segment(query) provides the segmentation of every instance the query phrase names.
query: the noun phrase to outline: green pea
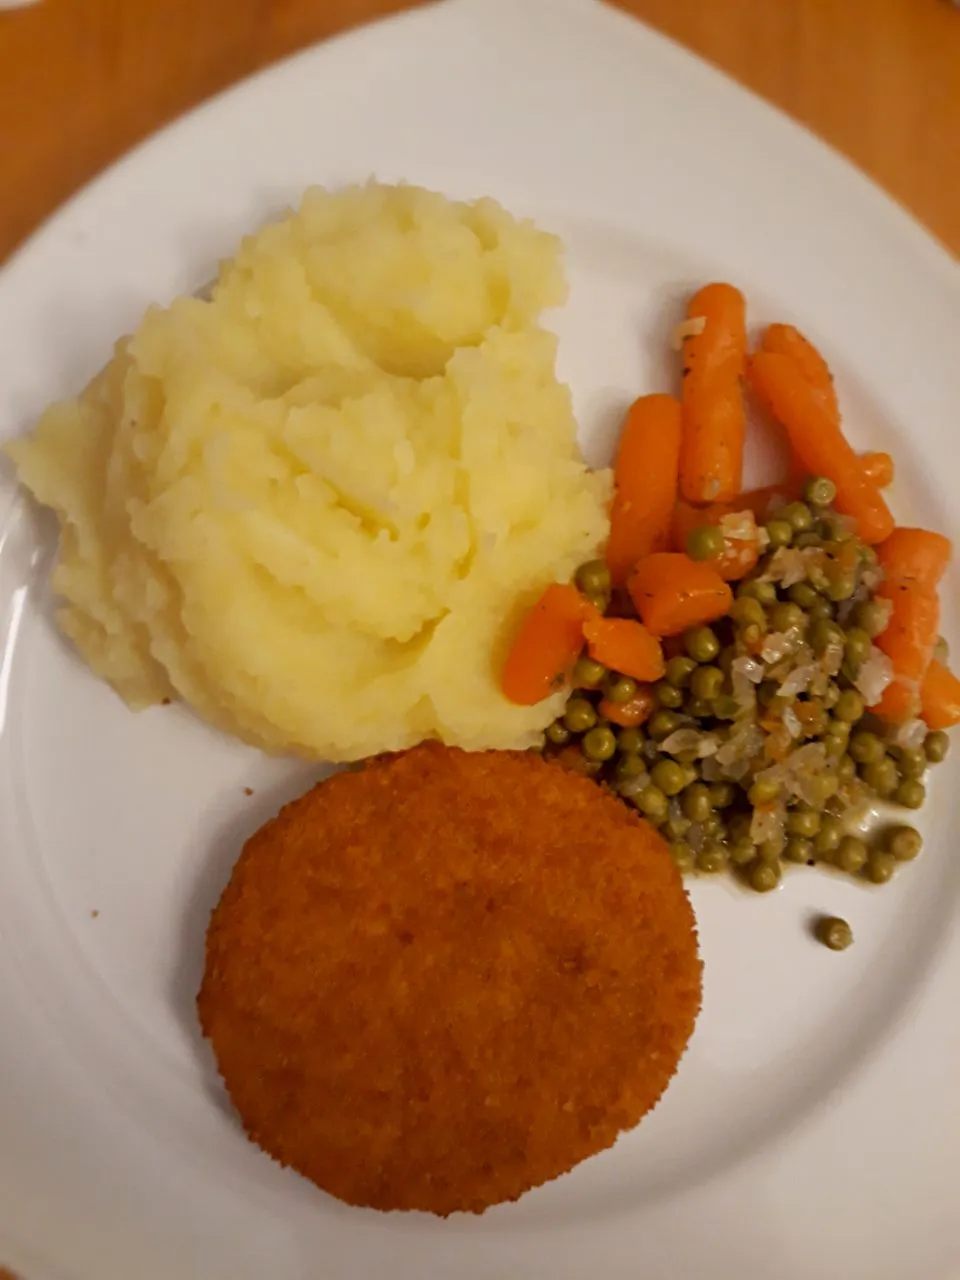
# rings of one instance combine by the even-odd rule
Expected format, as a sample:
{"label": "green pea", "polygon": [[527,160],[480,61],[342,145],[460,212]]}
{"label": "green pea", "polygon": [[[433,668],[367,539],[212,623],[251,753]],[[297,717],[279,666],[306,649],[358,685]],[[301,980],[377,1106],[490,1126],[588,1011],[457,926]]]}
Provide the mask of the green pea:
{"label": "green pea", "polygon": [[722,688],[724,680],[723,674],[717,666],[699,666],[690,677],[690,689],[693,696],[707,701],[711,701],[718,696]]}
{"label": "green pea", "polygon": [[728,782],[716,782],[709,785],[710,798],[714,809],[725,809],[733,803],[736,794],[734,786]]}
{"label": "green pea", "polygon": [[606,725],[598,725],[588,731],[583,738],[581,748],[585,756],[591,760],[604,762],[612,758],[616,751],[616,739],[613,731]]}
{"label": "green pea", "polygon": [[789,546],[793,539],[794,531],[792,524],[787,520],[780,518],[776,518],[769,521],[765,528],[769,541],[770,550],[776,550]]}
{"label": "green pea", "polygon": [[945,665],[949,662],[949,646],[947,641],[944,636],[939,636],[936,642],[933,652],[933,658],[937,661]]}
{"label": "green pea", "polygon": [[861,777],[868,788],[881,798],[887,798],[893,795],[900,783],[897,767],[895,763],[888,755],[881,760],[864,765],[861,771]]}
{"label": "green pea", "polygon": [[870,852],[865,868],[865,872],[869,880],[876,884],[883,884],[891,880],[896,870],[896,859],[892,853],[883,850],[875,849]]}
{"label": "green pea", "polygon": [[894,803],[910,809],[917,809],[921,808],[926,797],[926,791],[923,783],[917,780],[908,779],[900,783],[893,795]]}
{"label": "green pea", "polygon": [[588,700],[574,697],[570,699],[567,704],[562,718],[564,726],[573,734],[581,734],[589,730],[596,724],[597,718],[596,712],[593,706]]}
{"label": "green pea", "polygon": [[825,806],[830,799],[837,793],[841,784],[837,773],[826,771],[815,776],[808,781],[810,803],[817,807]]}
{"label": "green pea", "polygon": [[682,706],[684,698],[683,691],[675,686],[665,681],[661,681],[654,685],[654,695],[658,705],[670,709],[677,709]]}
{"label": "green pea", "polygon": [[704,835],[718,840],[722,842],[726,839],[726,828],[722,816],[715,811],[711,811],[701,824]]}
{"label": "green pea", "polygon": [[831,859],[838,848],[844,835],[842,823],[839,819],[830,815],[822,815],[820,830],[814,840],[814,847],[817,856],[822,859]]}
{"label": "green pea", "polygon": [[773,802],[780,796],[780,783],[774,779],[757,777],[749,790],[748,797],[752,806],[759,807]]}
{"label": "green pea", "polygon": [[687,833],[691,825],[690,821],[681,814],[671,814],[664,824],[664,832],[670,839],[677,840],[682,839]]}
{"label": "green pea", "polygon": [[926,771],[928,762],[924,750],[901,750],[898,754],[897,767],[902,780],[915,780],[922,779]]}
{"label": "green pea", "polygon": [[857,604],[852,615],[852,619],[855,625],[866,633],[871,639],[881,634],[886,627],[889,620],[890,612],[889,608],[882,601],[866,600]]}
{"label": "green pea", "polygon": [[660,759],[651,770],[651,780],[668,797],[677,795],[684,788],[685,782],[684,770],[681,765],[669,759]]}
{"label": "green pea", "polygon": [[690,874],[694,870],[695,858],[693,849],[685,842],[681,840],[671,842],[670,849],[671,855],[675,865],[682,875]]}
{"label": "green pea", "polygon": [[858,551],[861,562],[865,567],[875,567],[878,563],[878,557],[874,547],[863,544],[858,544]]}
{"label": "green pea", "polygon": [[859,730],[851,735],[849,746],[849,754],[854,761],[859,764],[875,763],[885,757],[885,748],[883,743],[874,733],[864,730]]}
{"label": "green pea", "polygon": [[656,741],[661,741],[667,738],[680,727],[682,722],[676,712],[661,708],[652,715],[647,725],[648,735]]}
{"label": "green pea", "polygon": [[616,777],[619,782],[637,778],[646,772],[646,764],[638,754],[627,754],[620,757],[616,766]]}
{"label": "green pea", "polygon": [[750,596],[744,596],[736,599],[732,604],[729,615],[734,622],[740,625],[754,624],[760,627],[766,627],[766,615],[763,605],[756,599]]}
{"label": "green pea", "polygon": [[847,736],[829,730],[820,740],[828,758],[836,762],[845,754],[847,745]]}
{"label": "green pea", "polygon": [[830,601],[819,595],[807,611],[810,623],[814,624],[819,621],[828,620],[832,620],[835,615],[835,607]]}
{"label": "green pea", "polygon": [[683,688],[687,686],[692,672],[696,669],[697,665],[693,658],[686,655],[677,655],[667,661],[665,671],[665,678],[669,683],[678,688]]}
{"label": "green pea", "polygon": [[789,839],[786,845],[783,856],[788,861],[799,864],[805,864],[814,860],[814,846],[811,839],[798,836],[794,836]]}
{"label": "green pea", "polygon": [[777,602],[777,595],[776,588],[772,582],[755,579],[746,579],[739,584],[736,594],[738,599],[749,598],[756,599],[762,606],[771,606]]}
{"label": "green pea", "polygon": [[847,835],[842,838],[838,846],[833,860],[836,866],[847,874],[858,874],[868,862],[868,848],[863,840],[851,835]]}
{"label": "green pea", "polygon": [[864,701],[861,695],[854,689],[845,689],[838,695],[833,713],[837,720],[852,723],[858,721],[864,713]]}
{"label": "green pea", "polygon": [[772,837],[760,843],[757,847],[758,856],[764,860],[771,861],[775,861],[779,859],[784,852],[787,842],[786,836],[782,834],[776,837]]}
{"label": "green pea", "polygon": [[599,687],[607,675],[607,670],[603,664],[587,656],[582,656],[575,664],[573,672],[573,682],[576,687],[593,689]]}
{"label": "green pea", "polygon": [[696,859],[696,866],[698,871],[708,874],[714,874],[723,870],[726,864],[726,858],[723,848],[715,842],[710,841],[705,843],[700,850]]}
{"label": "green pea", "polygon": [[853,935],[851,927],[847,921],[838,917],[821,917],[815,927],[816,938],[832,951],[841,951],[847,949],[853,942]]}
{"label": "green pea", "polygon": [[828,582],[826,594],[831,601],[838,602],[850,599],[856,591],[857,584],[854,575],[838,572],[828,573]]}
{"label": "green pea", "polygon": [[637,694],[637,682],[628,676],[611,674],[606,681],[604,690],[606,698],[610,701],[617,704],[624,704],[628,702]]}
{"label": "green pea", "polygon": [[838,515],[825,513],[821,515],[817,522],[816,529],[822,541],[830,543],[842,543],[850,541],[853,535],[846,521]]}
{"label": "green pea", "polygon": [[712,803],[708,787],[700,782],[696,782],[686,788],[681,799],[681,805],[684,815],[694,822],[703,822],[712,814]]}
{"label": "green pea", "polygon": [[844,648],[844,655],[845,661],[855,667],[859,667],[870,655],[872,648],[872,642],[866,631],[858,627],[852,627],[847,630]]}
{"label": "green pea", "polygon": [[788,596],[790,601],[803,610],[807,610],[816,603],[819,598],[819,593],[808,583],[800,581],[793,584],[788,590]]}
{"label": "green pea", "polygon": [[696,561],[703,561],[721,555],[724,550],[725,542],[723,533],[718,525],[705,525],[696,528],[688,535],[686,549],[690,558]]}
{"label": "green pea", "polygon": [[558,747],[566,745],[571,739],[571,732],[561,720],[556,720],[547,727],[545,731],[545,736],[548,742],[553,745]]}
{"label": "green pea", "polygon": [[853,781],[857,775],[857,768],[855,762],[849,754],[844,754],[838,759],[836,767],[838,779],[841,785],[846,785]]}
{"label": "green pea", "polygon": [[684,633],[684,642],[688,655],[699,663],[707,663],[717,656],[720,646],[716,636],[712,629],[706,626],[701,626],[690,629]]}
{"label": "green pea", "polygon": [[757,624],[753,623],[742,625],[737,629],[737,640],[744,650],[751,651],[756,649],[762,639],[765,630]]}
{"label": "green pea", "polygon": [[748,882],[755,891],[763,893],[772,891],[779,883],[781,876],[781,869],[779,863],[765,860],[757,860],[749,870],[748,875]]}
{"label": "green pea", "polygon": [[803,532],[795,534],[793,546],[798,549],[816,548],[821,546],[821,539],[816,530],[812,528]]}
{"label": "green pea", "polygon": [[888,837],[888,849],[897,861],[912,861],[918,856],[922,848],[922,836],[915,828],[904,826],[893,830]]}
{"label": "green pea", "polygon": [[575,577],[575,581],[578,588],[587,595],[594,595],[605,596],[610,593],[612,584],[609,568],[603,560],[597,559],[585,563],[578,568]]}
{"label": "green pea", "polygon": [[806,621],[805,615],[800,607],[794,603],[784,602],[774,607],[770,616],[770,624],[773,631],[784,632],[793,628],[800,629],[804,628]]}
{"label": "green pea", "polygon": [[651,783],[639,793],[636,800],[637,806],[650,820],[660,821],[667,817],[668,809],[668,799],[660,789]]}
{"label": "green pea", "polygon": [[819,508],[829,507],[836,499],[836,486],[833,481],[826,477],[811,477],[804,488],[804,499],[811,506]]}
{"label": "green pea", "polygon": [[624,754],[635,754],[640,752],[644,744],[644,732],[638,728],[621,728],[617,735],[618,750]]}
{"label": "green pea", "polygon": [[950,741],[948,735],[942,731],[934,731],[927,734],[924,741],[923,750],[927,760],[932,763],[940,763],[946,758],[949,751]]}
{"label": "green pea", "polygon": [[610,605],[611,601],[610,595],[585,593],[585,598],[592,606],[596,611],[602,615],[606,613]]}
{"label": "green pea", "polygon": [[699,720],[714,716],[713,704],[706,700],[695,697],[691,695],[685,700],[684,709],[687,714]]}
{"label": "green pea", "polygon": [[742,812],[737,812],[730,817],[728,823],[728,828],[730,839],[734,841],[749,838],[752,824],[752,818],[750,814]]}
{"label": "green pea", "polygon": [[826,619],[818,619],[811,629],[809,640],[810,644],[817,656],[821,657],[831,648],[843,646],[845,638],[843,630],[834,622]]}
{"label": "green pea", "polygon": [[731,695],[720,695],[713,701],[713,714],[717,719],[735,720],[743,709],[736,698]]}
{"label": "green pea", "polygon": [[794,809],[788,812],[786,823],[786,829],[789,835],[807,838],[815,837],[821,828],[821,816],[818,811],[811,809]]}
{"label": "green pea", "polygon": [[734,865],[743,866],[751,863],[756,859],[757,851],[753,841],[748,837],[740,837],[730,843],[728,850],[729,859]]}
{"label": "green pea", "polygon": [[792,502],[783,507],[778,513],[778,519],[788,522],[795,533],[801,533],[811,528],[813,518],[810,509],[805,503],[797,502]]}

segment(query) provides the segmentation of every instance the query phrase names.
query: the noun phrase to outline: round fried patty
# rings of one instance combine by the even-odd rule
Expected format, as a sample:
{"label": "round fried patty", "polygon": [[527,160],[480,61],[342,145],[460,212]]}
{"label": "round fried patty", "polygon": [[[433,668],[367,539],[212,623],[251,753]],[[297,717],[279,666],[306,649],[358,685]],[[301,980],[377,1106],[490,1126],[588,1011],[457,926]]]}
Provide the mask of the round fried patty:
{"label": "round fried patty", "polygon": [[655,831],[599,786],[528,753],[470,753],[427,744],[322,783],[271,820],[246,845],[210,924],[199,1014],[230,1094],[250,1137],[271,1155],[346,1202],[383,1209],[479,1212],[558,1175],[613,1142],[655,1105],[677,1067],[701,1004],[701,970],[692,910],[666,845]]}

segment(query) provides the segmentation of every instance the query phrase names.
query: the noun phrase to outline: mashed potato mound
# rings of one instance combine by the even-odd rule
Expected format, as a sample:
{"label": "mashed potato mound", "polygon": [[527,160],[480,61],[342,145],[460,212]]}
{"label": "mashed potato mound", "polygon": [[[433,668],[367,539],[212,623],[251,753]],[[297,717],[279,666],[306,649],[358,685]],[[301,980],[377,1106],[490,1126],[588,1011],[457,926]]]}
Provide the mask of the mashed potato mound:
{"label": "mashed potato mound", "polygon": [[344,762],[431,738],[468,748],[518,748],[536,743],[562,695],[531,708],[513,707],[499,692],[497,674],[520,611],[551,581],[563,579],[606,538],[610,474],[589,472],[579,455],[569,393],[554,376],[556,339],[537,325],[540,311],[565,297],[559,240],[509,216],[493,199],[461,204],[416,187],[371,185],[337,192],[310,190],[298,211],[252,235],[222,268],[209,300],[188,297],[152,310],[78,399],[51,406],[30,437],[9,447],[25,486],[61,517],[61,545],[53,586],[65,603],[58,621],[91,667],[136,708],[179,697],[212,723],[266,750]]}

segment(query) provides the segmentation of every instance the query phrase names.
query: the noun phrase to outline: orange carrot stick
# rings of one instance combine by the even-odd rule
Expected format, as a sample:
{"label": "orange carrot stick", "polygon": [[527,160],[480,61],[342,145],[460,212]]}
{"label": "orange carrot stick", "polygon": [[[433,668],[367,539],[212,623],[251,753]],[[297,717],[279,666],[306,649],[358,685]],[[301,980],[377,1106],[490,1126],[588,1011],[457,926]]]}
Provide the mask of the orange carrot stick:
{"label": "orange carrot stick", "polygon": [[508,653],[501,677],[501,688],[507,699],[519,705],[533,705],[562,688],[567,681],[584,644],[583,625],[593,611],[588,602],[573,586],[554,583],[549,585],[524,619]]}
{"label": "orange carrot stick", "polygon": [[616,703],[606,699],[601,700],[598,707],[600,714],[608,720],[622,727],[633,728],[645,723],[656,707],[656,700],[650,688],[645,686],[639,688],[633,698],[625,703]]}
{"label": "orange carrot stick", "polygon": [[610,669],[644,682],[656,681],[663,676],[665,667],[660,641],[636,620],[596,616],[588,620],[582,627],[590,656]]}
{"label": "orange carrot stick", "polygon": [[930,662],[922,682],[920,691],[921,703],[921,716],[931,730],[946,729],[960,723],[960,679],[949,670],[944,664],[935,659]]}
{"label": "orange carrot stick", "polygon": [[856,521],[860,537],[869,544],[881,543],[893,531],[893,519],[879,490],[865,478],[861,462],[843,435],[839,426],[806,380],[793,360],[778,353],[760,351],[755,354],[750,364],[751,379],[758,392],[787,431],[793,451],[811,475],[830,477],[837,487],[836,508]]}
{"label": "orange carrot stick", "polygon": [[761,340],[761,347],[764,351],[785,356],[793,360],[806,382],[815,392],[823,407],[839,426],[840,416],[833,377],[825,360],[817,348],[793,325],[773,324],[766,329]]}
{"label": "orange carrot stick", "polygon": [[679,501],[676,507],[673,520],[672,543],[675,550],[687,552],[689,535],[704,526],[717,526],[723,538],[723,548],[718,554],[700,561],[716,570],[725,581],[736,581],[745,576],[756,566],[760,556],[759,535],[754,512],[748,507],[739,507],[737,502],[698,507]]}
{"label": "orange carrot stick", "polygon": [[732,499],[741,487],[745,424],[745,411],[741,386],[746,364],[745,300],[742,294],[730,284],[707,284],[691,298],[686,309],[688,319],[705,318],[703,331],[683,339],[684,378],[682,391],[683,429],[680,456],[680,490],[685,501],[701,504]]}
{"label": "orange carrot stick", "polygon": [[712,621],[727,613],[732,603],[732,592],[717,572],[706,564],[695,562],[683,553],[653,553],[638,563],[628,583],[628,590],[639,615],[647,629],[656,636],[676,635],[690,627]]}
{"label": "orange carrot stick", "polygon": [[893,459],[889,453],[883,452],[867,452],[861,455],[861,462],[865,476],[880,490],[890,486],[894,480],[895,470]]}
{"label": "orange carrot stick", "polygon": [[895,677],[873,709],[883,718],[895,722],[902,722],[917,715],[921,705],[921,685],[930,664],[939,632],[939,604],[935,591],[909,584],[883,585],[877,593],[878,597],[890,599],[893,607],[889,623],[873,642],[890,658]]}
{"label": "orange carrot stick", "polygon": [[606,558],[614,586],[624,585],[634,564],[643,556],[653,551],[666,549],[673,505],[676,497],[681,433],[681,411],[679,402],[670,395],[647,395],[636,400],[629,411],[621,434],[615,470],[615,488]]}
{"label": "orange carrot stick", "polygon": [[941,534],[918,528],[898,527],[877,549],[878,560],[885,573],[885,586],[911,585],[932,590],[937,587],[949,563],[952,547],[950,540]]}

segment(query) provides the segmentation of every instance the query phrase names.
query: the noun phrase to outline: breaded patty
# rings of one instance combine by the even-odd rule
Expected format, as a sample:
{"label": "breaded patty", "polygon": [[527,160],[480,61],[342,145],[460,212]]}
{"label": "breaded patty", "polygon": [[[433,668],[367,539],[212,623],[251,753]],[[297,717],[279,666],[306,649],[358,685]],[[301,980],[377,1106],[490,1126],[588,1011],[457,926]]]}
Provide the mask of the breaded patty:
{"label": "breaded patty", "polygon": [[211,922],[198,1012],[248,1136],[274,1157],[346,1202],[383,1209],[479,1212],[558,1175],[611,1144],[654,1106],[672,1077],[693,1029],[702,994],[694,915],[665,843],[653,829],[594,783],[527,753],[467,753],[428,743],[355,772],[339,774],[286,807],[246,844]]}

